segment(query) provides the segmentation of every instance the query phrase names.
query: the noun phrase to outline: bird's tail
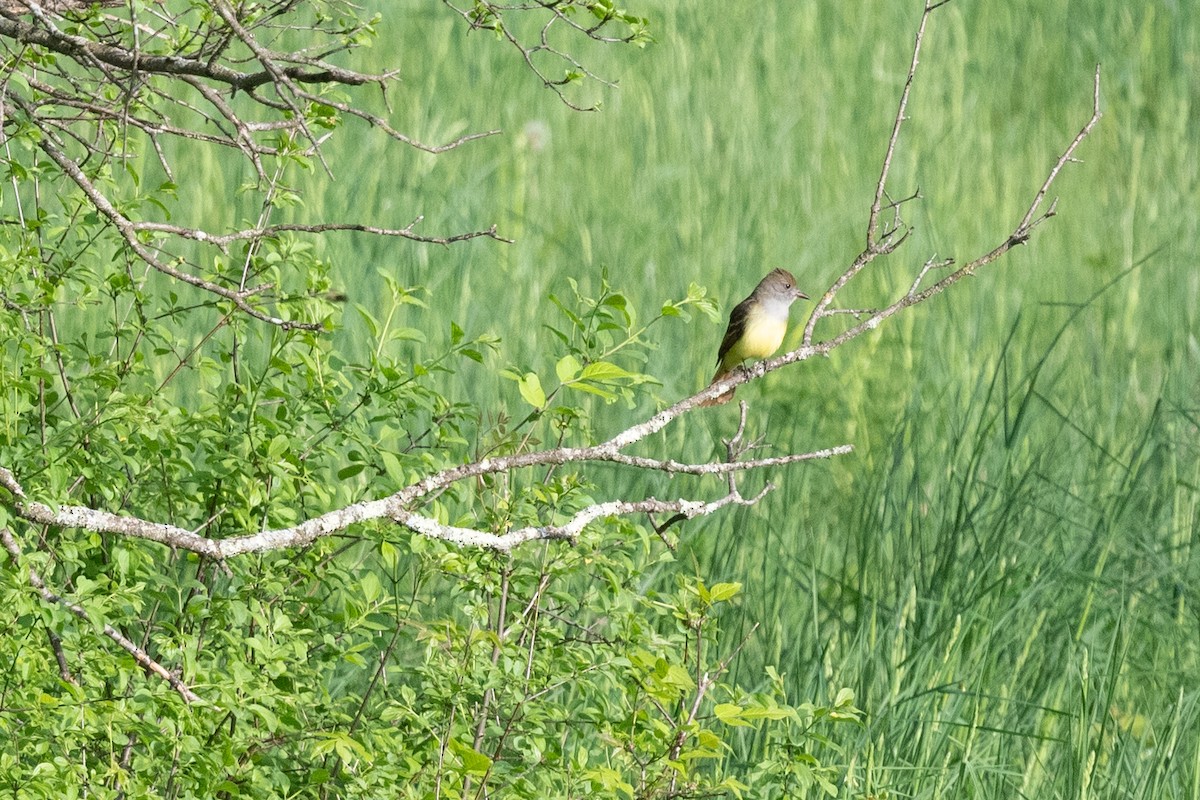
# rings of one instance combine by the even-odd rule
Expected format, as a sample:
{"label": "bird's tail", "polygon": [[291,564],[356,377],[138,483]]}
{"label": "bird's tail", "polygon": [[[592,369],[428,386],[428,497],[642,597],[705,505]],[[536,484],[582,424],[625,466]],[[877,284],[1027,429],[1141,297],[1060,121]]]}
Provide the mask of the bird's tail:
{"label": "bird's tail", "polygon": [[[708,407],[726,404],[733,398],[735,390],[731,388],[729,391],[700,403],[700,407]],[[717,382],[731,373],[731,371],[718,366],[717,371],[709,385]]]}

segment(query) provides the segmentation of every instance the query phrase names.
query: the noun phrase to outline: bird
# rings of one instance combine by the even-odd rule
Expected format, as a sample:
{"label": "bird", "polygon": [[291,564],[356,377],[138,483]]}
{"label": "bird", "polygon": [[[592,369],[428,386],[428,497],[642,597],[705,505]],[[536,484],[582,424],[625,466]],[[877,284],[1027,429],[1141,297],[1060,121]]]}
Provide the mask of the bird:
{"label": "bird", "polygon": [[[794,276],[785,269],[774,269],[763,278],[750,295],[737,305],[731,312],[728,326],[717,353],[717,369],[710,386],[728,375],[749,358],[765,359],[779,348],[786,333],[790,306],[796,299],[810,299],[799,290]],[[714,406],[730,402],[735,392],[731,388],[728,392],[702,402],[700,406]]]}

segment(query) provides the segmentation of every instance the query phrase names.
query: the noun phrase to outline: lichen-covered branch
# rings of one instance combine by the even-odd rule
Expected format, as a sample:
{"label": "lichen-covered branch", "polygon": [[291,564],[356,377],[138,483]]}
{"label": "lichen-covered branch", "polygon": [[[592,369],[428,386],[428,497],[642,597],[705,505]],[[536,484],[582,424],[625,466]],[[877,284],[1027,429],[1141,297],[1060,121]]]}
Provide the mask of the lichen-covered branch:
{"label": "lichen-covered branch", "polygon": [[539,466],[609,462],[649,471],[716,476],[838,456],[852,451],[848,444],[807,453],[742,461],[695,464],[626,455],[619,449],[646,437],[693,406],[681,403],[640,425],[601,445],[579,448],[558,448],[503,457],[491,458],[434,473],[388,497],[356,503],[315,517],[294,526],[215,540],[175,525],[73,505],[51,506],[30,500],[10,469],[0,466],[0,486],[11,496],[5,503],[21,518],[34,524],[82,529],[143,539],[222,560],[249,553],[307,546],[318,539],[343,532],[353,525],[376,520],[391,520],[419,534],[464,545],[507,551],[527,541],[562,539],[574,542],[586,525],[606,517],[648,513],[680,513],[689,519],[709,515],[731,504],[753,505],[773,486],[751,498],[744,498],[732,483],[727,494],[715,500],[672,499],[618,500],[596,503],[575,512],[564,522],[552,522],[501,533],[443,524],[417,512],[425,500],[453,484],[487,475],[496,475]]}

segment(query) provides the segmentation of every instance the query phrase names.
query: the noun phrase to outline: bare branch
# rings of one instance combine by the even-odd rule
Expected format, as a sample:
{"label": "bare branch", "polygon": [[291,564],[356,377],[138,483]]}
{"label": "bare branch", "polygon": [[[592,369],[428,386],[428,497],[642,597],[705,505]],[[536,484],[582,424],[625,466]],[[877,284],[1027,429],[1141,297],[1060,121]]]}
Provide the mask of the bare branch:
{"label": "bare branch", "polygon": [[[79,682],[71,672],[64,651],[61,637],[52,630],[46,629],[47,637],[55,657],[59,672],[60,680],[78,686]],[[0,533],[0,539],[5,538],[5,534],[10,533],[4,528]],[[35,574],[31,570],[31,584]],[[6,547],[9,542],[5,541]]]}
{"label": "bare branch", "polygon": [[[841,312],[818,307],[813,312],[805,329],[801,347],[783,355],[757,363],[746,369],[732,373],[686,401],[701,400],[717,396],[733,388],[789,364],[828,354],[841,345],[877,327],[884,321],[905,309],[927,300],[1001,257],[1015,246],[1027,241],[1035,227],[1056,213],[1056,202],[1039,216],[1035,216],[1049,190],[1065,165],[1073,161],[1076,149],[1091,132],[1102,116],[1099,104],[1100,72],[1097,66],[1094,80],[1093,105],[1091,116],[1054,164],[1023,218],[1006,238],[987,253],[974,259],[922,291],[916,291],[930,270],[952,266],[954,259],[939,260],[932,258],[926,261],[908,292],[884,308],[871,312],[852,311],[852,315],[870,313],[868,318],[829,339],[813,344],[812,333],[818,320]],[[865,250],[822,298],[830,301],[849,279],[877,255]]]}
{"label": "bare branch", "polygon": [[[176,55],[164,56],[134,51],[128,48],[105,43],[26,22],[10,11],[0,9],[0,35],[25,45],[35,45],[76,60],[96,63],[124,71],[204,78],[237,89],[249,91],[275,82],[277,77],[296,83],[338,83],[351,86],[381,82],[386,76],[359,73],[323,63],[294,64],[274,71],[267,69],[256,72],[242,72],[228,68],[216,61],[206,61]],[[47,22],[43,16],[40,21]]]}
{"label": "bare branch", "polygon": [[731,493],[715,501],[707,502],[691,500],[661,500],[650,498],[640,501],[611,501],[592,505],[576,513],[568,522],[559,525],[531,526],[500,534],[440,524],[431,519],[404,511],[398,512],[394,519],[409,529],[432,538],[442,539],[459,545],[508,551],[520,544],[531,541],[560,539],[574,542],[586,526],[600,519],[631,514],[674,512],[681,514],[688,519],[709,515],[729,505],[754,505],[771,489],[767,488],[755,497],[747,499],[736,493]]}
{"label": "bare branch", "polygon": [[1034,218],[1056,178],[1065,165],[1073,160],[1074,152],[1098,122],[1101,116],[1100,105],[1100,66],[1096,65],[1094,74],[1093,97],[1093,112],[1091,117],[1057,161],[1050,171],[1013,236],[1024,235],[1026,239],[1028,232],[1041,221],[1053,215],[1057,200],[1052,204],[1051,208],[1036,220]]}
{"label": "bare branch", "polygon": [[[907,97],[918,62],[918,56],[929,13],[950,0],[926,5],[915,42],[912,63],[887,150],[870,217],[867,247],[821,297],[805,326],[800,348],[765,364],[756,365],[749,375],[732,375],[719,387],[725,390],[786,364],[804,360],[815,355],[824,355],[842,344],[876,327],[883,321],[904,309],[928,299],[1005,254],[1014,246],[1026,242],[1035,227],[1056,213],[1057,200],[1046,211],[1038,214],[1053,184],[1067,163],[1075,161],[1074,153],[1101,118],[1100,101],[1100,69],[1098,64],[1094,73],[1092,114],[1049,171],[1022,219],[1004,241],[982,256],[974,259],[923,291],[917,291],[930,271],[952,266],[955,259],[928,259],[917,275],[908,292],[884,308],[869,312],[854,311],[850,312],[829,308],[839,291],[868,264],[879,256],[893,252],[907,237],[907,232],[898,240],[876,240],[873,233],[878,225],[878,210],[886,193],[885,186],[898,133],[903,122]],[[862,322],[819,344],[814,344],[814,331],[819,320],[840,313],[869,316]]]}
{"label": "bare branch", "polygon": [[325,97],[317,97],[301,89],[297,89],[298,95],[313,102],[319,102],[367,122],[373,127],[382,131],[391,138],[428,153],[439,154],[459,147],[472,141],[501,134],[501,130],[491,130],[464,135],[440,145],[429,145],[412,138],[395,129],[383,118],[346,103]]}
{"label": "bare branch", "polygon": [[283,233],[298,233],[321,234],[332,232],[360,232],[385,237],[397,237],[419,242],[445,245],[481,237],[512,244],[513,240],[500,236],[495,225],[485,230],[473,231],[447,236],[428,236],[416,233],[413,229],[425,219],[422,215],[402,229],[390,229],[356,223],[282,224],[270,225],[222,234],[215,234],[202,230],[155,222],[130,222],[136,231],[161,232],[215,245],[223,249],[236,241],[257,240],[275,237]]}
{"label": "bare branch", "polygon": [[[253,53],[264,68],[264,72],[270,76],[270,82],[278,89],[288,90],[278,93],[288,108],[304,136],[311,143],[313,151],[317,153],[327,173],[332,174],[319,149],[319,138],[312,133],[305,118],[304,111],[292,99],[297,93],[296,81],[286,68],[281,67],[279,54],[272,53],[260,45],[254,35],[241,25],[233,9],[226,0],[217,0],[213,6],[235,36]],[[327,76],[321,83],[331,82]]]}
{"label": "bare branch", "polygon": [[945,0],[941,3],[927,4],[924,8],[915,38],[910,66],[901,95],[898,108],[882,163],[880,178],[877,183],[875,196],[870,209],[866,234],[867,250],[872,251],[880,247],[886,247],[888,237],[884,237],[882,245],[878,237],[878,224],[892,162],[902,126],[906,118],[906,110],[919,62],[920,52],[928,19],[933,10],[950,1]]}
{"label": "bare branch", "polygon": [[804,347],[784,357],[798,355],[793,360],[802,360],[810,355],[825,354],[849,340],[876,327],[882,322],[902,310],[922,302],[942,292],[965,277],[972,275],[980,268],[995,261],[1014,247],[1027,241],[1035,227],[1055,214],[1056,202],[1040,216],[1035,216],[1048,192],[1064,166],[1071,161],[1077,148],[1091,132],[1102,116],[1099,103],[1100,72],[1098,66],[1094,78],[1093,106],[1091,116],[1054,164],[1023,218],[1005,239],[986,254],[974,259],[922,291],[916,291],[925,274],[931,269],[951,265],[954,260],[928,260],[909,292],[861,323],[814,347],[809,355],[799,356]]}
{"label": "bare branch", "polygon": [[[937,8],[950,0],[933,3],[927,3],[923,11],[914,40],[911,61],[881,165],[880,175],[868,216],[865,248],[849,267],[819,299],[805,327],[802,341],[805,346],[811,344],[816,324],[823,317],[839,291],[879,255],[894,252],[910,235],[906,229],[897,239],[895,235],[903,229],[900,222],[880,234],[879,219],[887,192],[887,182],[902,126],[906,120],[906,110],[919,63],[919,57],[929,16]],[[919,192],[914,192],[911,196],[899,202],[889,203],[888,208],[898,211],[900,205],[918,196]]]}
{"label": "bare branch", "polygon": [[[592,4],[578,4],[570,0],[563,2],[539,2],[531,4],[507,5],[478,0],[466,8],[459,8],[450,0],[443,0],[444,4],[464,19],[471,28],[492,31],[517,50],[526,66],[546,88],[552,90],[567,107],[577,111],[595,111],[597,106],[581,106],[567,96],[565,87],[585,78],[610,87],[616,84],[595,74],[578,59],[550,42],[551,31],[559,26],[594,41],[606,43],[634,43],[646,41],[645,20],[615,10],[598,16],[593,25],[582,25],[567,12],[578,10],[585,16],[598,12],[600,7]],[[536,36],[522,36],[510,18],[513,12],[534,12],[547,15]],[[550,63],[564,67],[563,77],[552,77],[537,62],[543,55],[550,57]],[[602,33],[613,23],[627,26],[628,34],[613,37]]]}
{"label": "bare branch", "polygon": [[[760,626],[760,622],[755,622],[736,647],[721,660],[711,672],[705,672],[696,682],[696,688],[692,705],[686,718],[677,725],[678,729],[669,756],[673,760],[678,758],[683,745],[687,738],[688,730],[697,717],[704,698],[708,692],[728,669],[733,660],[743,649]],[[672,781],[674,786],[674,775]]]}

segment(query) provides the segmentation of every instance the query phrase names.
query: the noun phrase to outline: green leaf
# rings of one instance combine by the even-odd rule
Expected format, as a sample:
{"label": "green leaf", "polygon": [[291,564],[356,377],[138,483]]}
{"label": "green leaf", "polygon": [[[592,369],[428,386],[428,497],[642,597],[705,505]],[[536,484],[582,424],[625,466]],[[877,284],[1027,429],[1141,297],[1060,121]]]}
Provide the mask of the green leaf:
{"label": "green leaf", "polygon": [[362,472],[365,469],[366,465],[361,463],[352,464],[342,468],[336,473],[338,480],[344,480],[355,476]]}
{"label": "green leaf", "polygon": [[552,333],[558,338],[563,345],[569,345],[570,341],[570,337],[566,334],[553,327],[548,325],[544,325],[543,328],[550,331]]}
{"label": "green leaf", "polygon": [[552,294],[549,297],[550,301],[559,308],[578,330],[585,330],[586,326],[581,318],[567,307],[559,298]]}
{"label": "green leaf", "polygon": [[742,590],[742,584],[737,582],[732,583],[720,583],[716,584],[709,589],[709,593],[710,597],[709,602],[713,604],[726,601],[737,595]]}
{"label": "green leaf", "polygon": [[678,664],[672,664],[667,667],[665,673],[661,677],[662,684],[686,691],[690,691],[695,685],[693,678],[686,668]]}
{"label": "green leaf", "polygon": [[571,382],[579,375],[581,368],[580,362],[574,355],[568,354],[560,359],[556,365],[556,374],[560,382],[564,384]]}
{"label": "green leaf", "polygon": [[829,713],[829,718],[840,721],[859,721],[862,711],[854,706],[854,694],[852,690],[848,688],[842,688],[838,693],[835,699],[833,707]]}
{"label": "green leaf", "polygon": [[325,755],[331,752],[335,752],[339,758],[348,763],[358,759],[365,761],[370,761],[370,753],[355,738],[343,733],[318,734],[312,749],[313,754],[317,756]]}
{"label": "green leaf", "polygon": [[721,751],[708,748],[689,748],[680,752],[678,759],[682,761],[700,759],[716,759],[721,758],[725,755]]}
{"label": "green leaf", "polygon": [[412,341],[425,342],[426,338],[425,333],[420,329],[409,327],[402,327],[394,330],[391,334],[391,339],[399,341]]}
{"label": "green leaf", "polygon": [[374,603],[382,593],[382,586],[378,576],[373,572],[363,572],[361,579],[361,585],[364,598],[368,604]]}
{"label": "green leaf", "polygon": [[360,317],[368,329],[372,339],[378,339],[381,329],[379,321],[368,311],[366,307],[358,303],[354,303],[354,309],[358,312]]}
{"label": "green leaf", "polygon": [[602,767],[588,770],[583,773],[583,778],[591,782],[594,788],[600,791],[601,796],[613,796],[615,792],[619,792],[623,795],[630,798],[635,797],[634,787],[624,780],[620,772],[609,767]]}
{"label": "green leaf", "polygon": [[751,719],[756,720],[760,719],[777,720],[781,720],[796,717],[795,710],[787,707],[752,705],[742,709],[741,716],[745,719]]}
{"label": "green leaf", "polygon": [[384,450],[380,452],[380,457],[383,463],[385,473],[395,484],[404,485],[408,482],[406,476],[404,468],[397,454],[391,451]]}
{"label": "green leaf", "polygon": [[518,383],[518,387],[521,395],[525,401],[536,409],[540,410],[544,408],[546,403],[546,395],[541,385],[540,380],[536,373],[529,372]]}
{"label": "green leaf", "polygon": [[616,394],[592,384],[575,382],[568,385],[568,388],[585,392],[599,396],[610,402],[617,398]]}
{"label": "green leaf", "polygon": [[476,774],[486,774],[492,766],[492,759],[469,746],[457,740],[451,740],[448,747],[461,760],[464,772]]}
{"label": "green leaf", "polygon": [[591,362],[584,367],[580,376],[584,380],[610,380],[626,378],[637,378],[642,377],[634,373],[630,372],[612,363],[603,361]]}
{"label": "green leaf", "polygon": [[734,726],[748,726],[750,723],[741,718],[743,709],[739,705],[728,703],[722,703],[716,705],[713,710],[716,717],[724,724]]}
{"label": "green leaf", "polygon": [[606,296],[602,301],[602,305],[610,306],[617,309],[624,310],[627,308],[627,300],[623,294],[614,293]]}
{"label": "green leaf", "polygon": [[340,759],[346,763],[353,763],[357,758],[367,762],[371,760],[370,753],[355,739],[347,735],[339,737],[335,743],[335,750]]}
{"label": "green leaf", "polygon": [[380,542],[380,558],[388,569],[393,571],[397,569],[399,561],[399,552],[395,546],[390,542],[385,540]]}
{"label": "green leaf", "polygon": [[288,450],[290,446],[290,437],[283,434],[279,434],[274,437],[269,445],[267,455],[268,459],[274,461],[278,461]]}

